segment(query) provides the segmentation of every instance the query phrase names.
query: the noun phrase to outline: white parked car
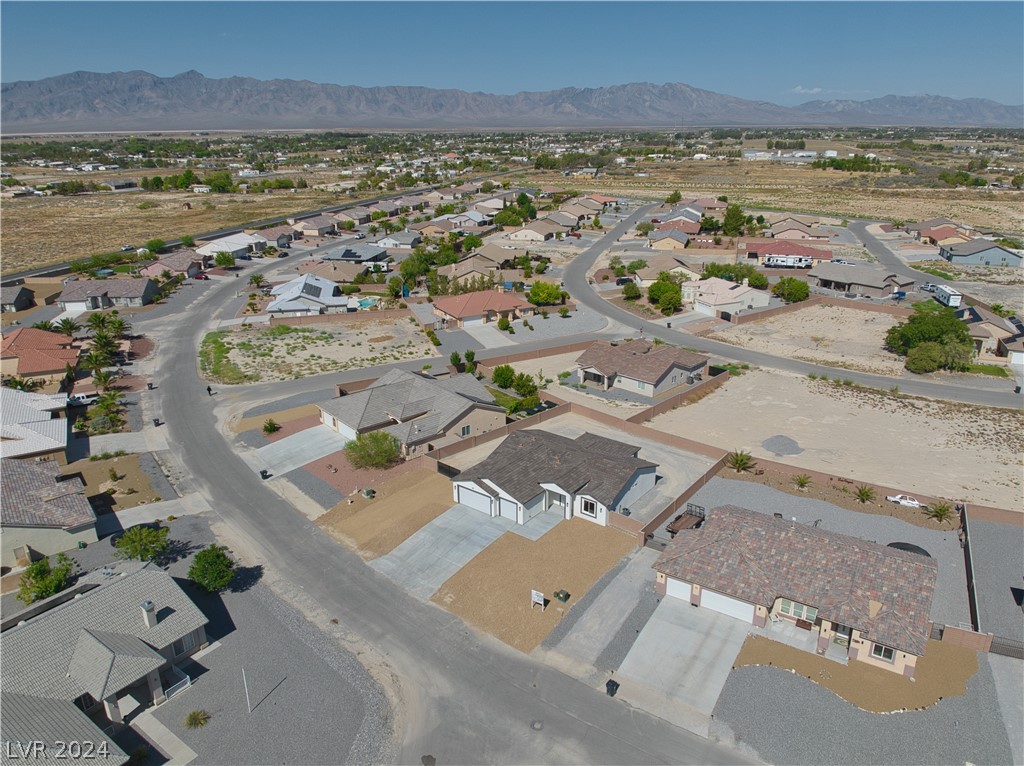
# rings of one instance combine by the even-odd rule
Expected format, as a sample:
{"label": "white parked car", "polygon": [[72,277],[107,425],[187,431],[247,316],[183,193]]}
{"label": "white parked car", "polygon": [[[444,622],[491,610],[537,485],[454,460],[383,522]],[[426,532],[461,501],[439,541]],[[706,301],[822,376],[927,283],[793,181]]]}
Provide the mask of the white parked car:
{"label": "white parked car", "polygon": [[92,404],[98,400],[98,394],[89,394],[81,393],[78,394],[69,395],[67,404],[70,406],[86,406]]}
{"label": "white parked car", "polygon": [[893,503],[908,507],[919,508],[923,505],[915,498],[910,495],[899,495],[887,496],[886,499]]}

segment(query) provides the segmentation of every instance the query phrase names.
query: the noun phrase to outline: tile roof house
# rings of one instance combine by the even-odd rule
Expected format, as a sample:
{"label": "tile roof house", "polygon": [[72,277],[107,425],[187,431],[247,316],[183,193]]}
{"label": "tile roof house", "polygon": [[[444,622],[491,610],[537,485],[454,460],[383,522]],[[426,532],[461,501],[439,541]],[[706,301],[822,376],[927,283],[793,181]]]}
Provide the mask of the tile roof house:
{"label": "tile roof house", "polygon": [[1003,317],[979,305],[963,306],[957,310],[957,317],[967,325],[975,354],[1007,357],[1006,345],[1024,335],[1024,326],[1016,316]]}
{"label": "tile roof house", "polygon": [[34,292],[23,285],[16,285],[14,286],[7,286],[0,288],[0,312],[6,313],[26,310],[34,305]]}
{"label": "tile roof house", "polygon": [[33,553],[48,556],[73,548],[80,542],[91,543],[97,541],[96,516],[85,495],[85,487],[79,475],[61,476],[58,472],[58,465],[52,461],[40,462],[2,458],[0,462],[0,494],[3,498],[4,507],[0,522],[0,564],[10,567],[20,560],[27,562],[36,558]]}
{"label": "tile roof house", "polygon": [[145,277],[123,279],[79,279],[68,282],[57,299],[58,304],[63,311],[86,311],[97,310],[114,306],[121,307],[139,307],[149,304],[158,292],[158,285],[152,280]]}
{"label": "tile roof house", "polygon": [[0,374],[6,376],[53,381],[63,379],[68,365],[74,366],[78,363],[80,349],[73,347],[71,338],[62,334],[40,330],[35,328],[19,328],[4,336],[0,342]]}
{"label": "tile roof house", "polygon": [[185,676],[174,664],[207,644],[205,629],[208,620],[168,573],[153,563],[131,562],[115,564],[82,576],[71,590],[60,593],[4,620],[3,626],[3,653],[0,657],[0,689],[5,694],[15,694],[36,699],[70,702],[95,719],[101,709],[111,723],[119,726],[123,721],[118,699],[131,696],[161,704],[166,700],[169,687]]}
{"label": "tile roof house", "polygon": [[576,516],[607,527],[610,513],[629,515],[629,507],[655,486],[657,464],[638,458],[639,447],[586,432],[574,439],[545,431],[525,429],[512,432],[484,461],[461,472],[453,481],[453,497],[456,502],[495,517],[506,517],[521,525],[541,513],[552,512],[566,519]]}
{"label": "tile roof house", "polygon": [[937,246],[958,244],[969,242],[971,238],[964,234],[960,233],[956,227],[952,225],[945,225],[936,228],[924,229],[915,232],[915,238],[925,243]]}
{"label": "tile roof house", "polygon": [[312,273],[306,273],[286,283],[274,287],[270,292],[274,298],[265,310],[272,315],[289,316],[303,316],[348,311],[350,296],[343,295],[339,286],[334,282]]}
{"label": "tile roof house", "polygon": [[651,232],[649,236],[650,243],[650,247],[655,250],[666,250],[676,252],[682,252],[689,245],[690,236],[680,230],[675,228],[670,228],[664,230]]}
{"label": "tile roof house", "polygon": [[46,394],[26,392],[4,386],[0,388],[0,458],[36,458],[49,457],[61,464],[66,464],[67,460],[65,453],[68,439],[69,421],[63,416],[67,406],[67,394]]}
{"label": "tile roof house", "polygon": [[765,290],[759,290],[716,277],[706,279],[682,283],[681,287],[682,297],[685,302],[691,302],[695,311],[714,317],[721,312],[732,314],[747,310],[766,307],[770,302],[770,293]]}
{"label": "tile roof house", "polygon": [[658,592],[764,627],[769,619],[793,621],[808,630],[818,632],[817,652],[823,655],[831,642],[842,644],[848,659],[861,661],[912,678],[918,657],[924,654],[930,634],[930,612],[937,574],[937,563],[931,558],[730,505],[710,509],[702,527],[679,532],[655,562]]}
{"label": "tile roof house", "polygon": [[206,262],[205,258],[191,251],[186,250],[172,253],[157,260],[141,268],[138,272],[143,276],[153,278],[162,278],[165,272],[169,272],[171,276],[183,276],[187,278],[193,277],[203,269]]}
{"label": "tile roof house", "polygon": [[318,215],[296,221],[292,226],[294,230],[308,236],[322,236],[336,231],[337,219],[324,215]]}
{"label": "tile roof house", "polygon": [[825,233],[813,230],[808,226],[799,222],[791,220],[787,220],[771,227],[771,232],[772,236],[779,239],[811,240],[828,241],[830,237]]}
{"label": "tile roof house", "polygon": [[663,231],[678,230],[690,236],[700,233],[700,221],[692,221],[684,218],[675,220],[667,221],[656,226],[655,231]]}
{"label": "tile roof house", "polygon": [[369,223],[372,215],[372,211],[365,207],[358,206],[345,209],[331,214],[338,222],[351,221],[358,225]]}
{"label": "tile roof house", "polygon": [[312,274],[330,281],[343,284],[353,283],[357,276],[367,274],[369,270],[369,265],[364,263],[351,262],[331,260],[323,261],[316,259],[309,259],[300,263],[297,268],[300,274]]}
{"label": "tile roof house", "polygon": [[1024,263],[1024,254],[1020,251],[1012,251],[989,240],[981,239],[977,239],[961,244],[953,244],[941,247],[940,256],[951,263],[976,265],[1021,267]]}
{"label": "tile roof house", "polygon": [[394,436],[400,443],[403,455],[411,457],[461,439],[488,432],[506,424],[505,409],[495,404],[494,398],[474,376],[466,374],[437,379],[395,368],[385,374],[367,389],[317,404],[321,414],[321,423],[350,440],[363,433],[381,430]]}
{"label": "tile roof house", "polygon": [[894,292],[907,290],[914,284],[914,280],[883,269],[867,266],[830,263],[822,263],[815,267],[807,274],[809,281],[819,287],[874,297],[886,297]]}
{"label": "tile roof house", "polygon": [[674,389],[690,383],[706,374],[709,361],[708,357],[665,344],[655,344],[648,340],[640,339],[618,342],[596,341],[577,358],[577,375],[580,384],[592,383],[606,391],[612,388],[643,397],[649,398],[663,395]]}
{"label": "tile roof house", "polygon": [[272,244],[279,249],[289,247],[291,242],[298,240],[302,238],[302,232],[289,225],[279,225],[257,230],[245,230],[249,234],[257,234],[266,239],[268,243]]}
{"label": "tile roof house", "polygon": [[434,313],[443,328],[448,329],[460,328],[469,325],[485,324],[503,317],[511,320],[534,315],[535,311],[534,306],[512,294],[492,291],[477,291],[458,295],[437,297],[433,302]]}
{"label": "tile roof house", "polygon": [[825,262],[830,262],[832,258],[832,251],[800,244],[790,240],[777,240],[773,238],[746,238],[737,241],[737,255],[738,259],[755,260],[758,264],[772,268],[785,268],[792,267],[809,268]]}

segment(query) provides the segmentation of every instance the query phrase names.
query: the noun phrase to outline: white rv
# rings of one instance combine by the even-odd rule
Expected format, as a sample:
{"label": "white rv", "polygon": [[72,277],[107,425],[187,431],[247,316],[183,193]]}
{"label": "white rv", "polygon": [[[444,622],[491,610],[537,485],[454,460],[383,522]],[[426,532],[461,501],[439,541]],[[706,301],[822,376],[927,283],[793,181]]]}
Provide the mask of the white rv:
{"label": "white rv", "polygon": [[935,299],[944,305],[955,308],[960,307],[962,302],[962,294],[958,291],[950,287],[944,285],[940,285],[935,288],[934,293]]}

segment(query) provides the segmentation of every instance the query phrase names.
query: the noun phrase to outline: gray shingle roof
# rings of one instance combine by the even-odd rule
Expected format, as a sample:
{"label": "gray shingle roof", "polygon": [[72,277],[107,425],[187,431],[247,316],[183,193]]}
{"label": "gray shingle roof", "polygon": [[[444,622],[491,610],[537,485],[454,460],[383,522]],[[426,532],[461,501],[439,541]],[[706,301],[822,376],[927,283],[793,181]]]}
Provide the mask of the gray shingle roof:
{"label": "gray shingle roof", "polygon": [[[113,639],[110,634],[137,639],[160,651],[209,621],[167,573],[153,563],[125,562],[111,567],[111,575],[96,570],[80,578],[79,584],[96,583],[101,585],[82,596],[58,605],[3,633],[3,651],[0,655],[0,686],[4,691],[55,699],[73,700],[88,689],[71,674],[83,629],[102,637],[104,646],[114,645],[126,649],[125,654],[133,656],[139,652],[138,644],[124,645],[125,638]],[[140,606],[145,600],[153,600],[157,614],[157,623],[153,628],[146,627]]]}
{"label": "gray shingle roof", "polygon": [[984,239],[976,239],[969,242],[950,245],[944,248],[951,256],[967,256],[993,249],[999,250],[1011,255],[1020,256],[1014,253],[990,240]]}
{"label": "gray shingle roof", "polygon": [[886,270],[867,266],[830,263],[821,263],[808,272],[808,276],[818,279],[824,279],[829,281],[855,285],[861,285],[878,288],[884,288],[889,280],[901,285],[912,283],[913,279],[904,278]]}
{"label": "gray shingle roof", "polygon": [[84,494],[85,490],[82,480],[74,475],[58,480],[59,475],[55,462],[36,463],[31,461],[4,458],[0,463],[0,495],[3,499],[3,508],[0,522],[4,526],[21,526],[67,528],[95,522],[95,514]]}
{"label": "gray shingle roof", "polygon": [[111,298],[141,298],[150,289],[156,289],[156,284],[149,279],[144,277],[137,278],[97,280],[81,279],[68,283],[58,298],[58,302],[81,301],[88,297],[105,294]]}
{"label": "gray shingle roof", "polygon": [[[62,700],[44,699],[32,696],[0,691],[0,725],[5,743],[11,743],[11,747],[36,741],[42,741],[46,748],[23,761],[39,766],[65,766],[76,761],[58,756],[57,742],[91,743],[95,757],[91,762],[107,766],[123,766],[129,759],[122,749],[104,733],[72,702]],[[5,756],[4,763],[9,761]]]}
{"label": "gray shingle roof", "polygon": [[710,510],[702,528],[681,532],[670,542],[653,566],[666,575],[771,609],[777,598],[785,598],[817,608],[821,618],[858,629],[869,640],[920,656],[924,653],[930,631],[929,617],[938,566],[933,559],[848,536],[811,527],[727,504]]}
{"label": "gray shingle roof", "polygon": [[444,380],[436,380],[403,370],[395,369],[388,372],[367,389],[350,395],[318,403],[318,407],[359,433],[381,429],[395,436],[402,444],[415,444],[443,434],[446,428],[473,407],[484,406],[500,411],[493,398],[473,375],[458,375]]}
{"label": "gray shingle roof", "polygon": [[165,663],[163,657],[137,637],[120,634],[82,629],[79,636],[68,670],[72,678],[78,682],[83,690],[97,700],[103,699],[134,683]]}
{"label": "gray shingle roof", "polygon": [[609,508],[638,469],[657,466],[656,464],[637,458],[638,447],[585,433],[575,440],[545,431],[526,429],[511,433],[484,461],[460,473],[458,480],[480,481],[486,479],[502,489],[522,504],[526,504],[542,491],[541,483],[553,483],[572,494],[583,491]]}
{"label": "gray shingle roof", "polygon": [[67,394],[55,395],[25,392],[7,387],[0,387],[0,456],[7,458],[25,456],[62,449],[66,447],[68,435],[68,419],[52,417],[54,412],[67,408]]}

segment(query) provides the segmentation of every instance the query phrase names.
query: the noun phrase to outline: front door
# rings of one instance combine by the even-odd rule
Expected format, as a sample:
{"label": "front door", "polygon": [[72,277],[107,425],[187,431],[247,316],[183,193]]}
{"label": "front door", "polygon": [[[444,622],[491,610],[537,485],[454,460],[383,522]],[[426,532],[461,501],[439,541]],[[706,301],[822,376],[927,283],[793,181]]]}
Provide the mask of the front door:
{"label": "front door", "polygon": [[833,642],[844,647],[848,647],[850,643],[851,631],[851,627],[839,624],[835,624]]}

